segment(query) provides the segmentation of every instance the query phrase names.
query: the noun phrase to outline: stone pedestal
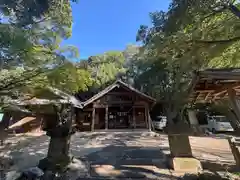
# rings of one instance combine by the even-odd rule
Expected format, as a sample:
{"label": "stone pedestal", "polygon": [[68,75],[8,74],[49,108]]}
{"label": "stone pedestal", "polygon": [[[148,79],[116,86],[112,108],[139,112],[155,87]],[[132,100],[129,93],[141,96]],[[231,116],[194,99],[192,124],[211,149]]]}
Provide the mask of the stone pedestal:
{"label": "stone pedestal", "polygon": [[171,167],[173,167],[174,171],[181,172],[192,173],[196,173],[202,170],[202,167],[200,161],[192,157],[175,157],[171,159],[170,164],[171,162]]}

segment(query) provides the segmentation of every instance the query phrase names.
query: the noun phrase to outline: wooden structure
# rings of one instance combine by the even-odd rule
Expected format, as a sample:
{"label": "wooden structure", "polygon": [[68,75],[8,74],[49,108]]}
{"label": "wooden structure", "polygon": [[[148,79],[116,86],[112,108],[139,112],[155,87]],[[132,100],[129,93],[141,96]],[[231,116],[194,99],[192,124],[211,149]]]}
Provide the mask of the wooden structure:
{"label": "wooden structure", "polygon": [[208,69],[210,70],[201,71],[196,73],[192,81],[192,91],[190,94],[189,100],[194,103],[209,103],[224,99],[228,100],[230,108],[234,113],[236,117],[237,121],[239,121],[240,122],[240,87],[240,69]]}
{"label": "wooden structure", "polygon": [[145,94],[144,94],[123,82],[119,80],[114,83],[106,88],[83,103],[83,109],[78,109],[77,114],[77,119],[78,127],[82,130],[89,130],[93,131],[97,129],[109,129],[146,128],[151,129],[151,121],[149,111],[152,106],[155,102],[155,99]]}
{"label": "wooden structure", "polygon": [[[18,128],[22,129],[26,129],[26,131],[30,131],[36,128],[35,125],[36,123],[40,127],[41,123],[41,119],[48,119],[48,116],[52,118],[52,113],[53,109],[52,109],[51,105],[56,104],[73,104],[74,109],[76,114],[76,123],[78,127],[81,131],[89,130],[93,131],[99,129],[129,129],[127,128],[136,129],[151,129],[151,119],[149,113],[150,110],[155,103],[155,99],[143,93],[123,82],[119,80],[114,83],[95,95],[88,99],[84,102],[79,101],[76,97],[63,92],[57,89],[49,88],[46,90],[55,96],[49,99],[49,95],[48,93],[45,99],[42,95],[41,99],[37,98],[12,100],[8,103],[13,104],[23,108],[28,106],[33,108],[35,118],[26,118],[30,115],[22,116],[20,112],[11,112],[11,116],[14,114],[16,120],[10,127],[10,129],[14,129]],[[38,123],[34,122],[38,120]]]}
{"label": "wooden structure", "polygon": [[225,99],[229,97],[229,90],[234,91],[236,96],[240,96],[240,69],[208,69],[210,70],[201,71],[196,73],[192,83],[193,87],[191,95],[189,100],[193,102],[210,102],[221,99]]}
{"label": "wooden structure", "polygon": [[[10,100],[6,103],[10,105],[4,110],[4,112],[3,121],[7,122],[5,127],[4,128],[8,129],[8,132],[22,133],[31,132],[41,131],[43,127],[44,123],[43,123],[45,119],[54,119],[52,104],[71,104],[77,109],[82,108],[82,105],[80,101],[73,96],[66,93],[57,89],[51,88],[51,87],[46,89],[47,93],[48,93],[46,98],[42,98],[40,99],[36,97],[32,98]],[[30,107],[31,105],[31,108],[32,112],[26,109],[25,107]],[[48,97],[51,96],[51,98]]]}
{"label": "wooden structure", "polygon": [[[240,69],[211,69],[206,71],[197,72],[192,82],[192,92],[189,100],[196,103],[197,102],[204,103],[211,102],[215,102],[219,100],[228,100],[226,104],[230,110],[229,113],[231,113],[233,118],[230,122],[234,128],[236,133],[239,135],[240,123]],[[240,167],[240,155],[239,148],[229,139],[228,141],[237,166]]]}

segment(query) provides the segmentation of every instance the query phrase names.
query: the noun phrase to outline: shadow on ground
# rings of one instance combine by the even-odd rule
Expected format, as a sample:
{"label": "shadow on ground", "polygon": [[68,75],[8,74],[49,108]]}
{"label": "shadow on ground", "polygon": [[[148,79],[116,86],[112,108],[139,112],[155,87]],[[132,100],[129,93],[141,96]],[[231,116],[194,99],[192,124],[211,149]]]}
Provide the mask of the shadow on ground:
{"label": "shadow on ground", "polygon": [[3,155],[11,158],[13,162],[13,167],[12,165],[11,170],[22,170],[29,167],[37,165],[38,161],[46,156],[48,146],[49,138],[44,135],[36,137],[34,136],[15,137],[15,139],[13,140],[9,140],[7,141],[5,146],[2,148],[0,150],[3,154]]}
{"label": "shadow on ground", "polygon": [[[88,172],[86,176],[98,179],[125,179],[129,178],[136,179],[147,179],[151,180],[156,179],[170,179],[175,180],[177,175],[173,177],[167,166],[167,153],[169,153],[169,148],[166,135],[156,136],[152,136],[145,132],[128,132],[119,133],[109,132],[105,133],[99,132],[94,133],[77,133],[72,137],[71,144],[71,151],[74,156],[82,161]],[[47,154],[49,139],[46,135],[38,137],[28,137],[20,143],[12,143],[10,146],[0,150],[4,150],[13,158],[16,170],[23,169],[37,165],[40,159],[44,158]],[[209,161],[209,155],[215,159],[222,156],[223,160],[229,159],[228,153],[222,150],[222,151],[215,154],[215,149],[207,148],[206,145],[202,146],[206,139],[194,138],[198,140],[194,144],[194,149],[196,158],[200,159],[203,158],[202,162],[203,168],[212,171],[225,171],[227,166],[215,161]],[[202,154],[208,154],[208,156],[201,157]],[[84,176],[78,180],[87,179]],[[234,168],[232,166],[227,168],[228,170]],[[200,142],[201,146],[197,146]]]}
{"label": "shadow on ground", "polygon": [[[129,135],[129,136],[119,134],[114,137],[102,139],[102,143],[110,144],[98,151],[89,154],[84,157],[79,158],[88,163],[89,171],[90,172],[89,176],[93,178],[100,179],[109,179],[107,178],[116,179],[125,179],[129,178],[136,179],[176,179],[176,177],[173,177],[167,167],[166,158],[168,157],[162,151],[159,147],[144,147],[133,145],[129,145],[129,141],[136,141],[141,137],[138,135]],[[78,180],[84,179],[83,177]]]}
{"label": "shadow on ground", "polygon": [[229,171],[227,172],[239,172],[239,170],[235,164],[231,164],[227,162],[226,163],[220,162],[222,163],[211,161],[201,161],[202,166],[204,170],[207,170],[211,172],[218,172],[220,171],[225,172]]}

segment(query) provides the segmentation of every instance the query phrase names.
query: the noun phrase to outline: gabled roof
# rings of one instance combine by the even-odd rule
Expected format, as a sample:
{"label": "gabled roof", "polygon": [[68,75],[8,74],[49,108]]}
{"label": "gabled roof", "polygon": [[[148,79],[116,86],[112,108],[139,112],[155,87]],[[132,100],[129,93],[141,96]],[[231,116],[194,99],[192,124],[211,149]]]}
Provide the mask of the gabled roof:
{"label": "gabled roof", "polygon": [[88,105],[92,103],[93,102],[106,94],[112,90],[117,87],[122,87],[128,90],[136,93],[140,96],[146,99],[151,102],[154,102],[157,101],[153,98],[143,93],[129,85],[125,83],[120,80],[115,81],[112,85],[111,85],[107,87],[103,90],[98,93],[83,103],[83,107]]}

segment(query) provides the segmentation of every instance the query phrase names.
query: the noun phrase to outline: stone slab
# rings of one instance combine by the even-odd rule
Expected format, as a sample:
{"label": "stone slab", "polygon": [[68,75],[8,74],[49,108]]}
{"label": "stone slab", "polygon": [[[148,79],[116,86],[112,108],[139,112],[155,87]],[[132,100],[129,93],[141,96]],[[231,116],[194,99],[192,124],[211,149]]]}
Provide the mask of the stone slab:
{"label": "stone slab", "polygon": [[170,159],[170,165],[174,171],[180,172],[184,172],[189,173],[189,172],[194,173],[196,173],[202,170],[201,162],[198,160],[194,158],[179,157],[175,157],[175,158]]}

